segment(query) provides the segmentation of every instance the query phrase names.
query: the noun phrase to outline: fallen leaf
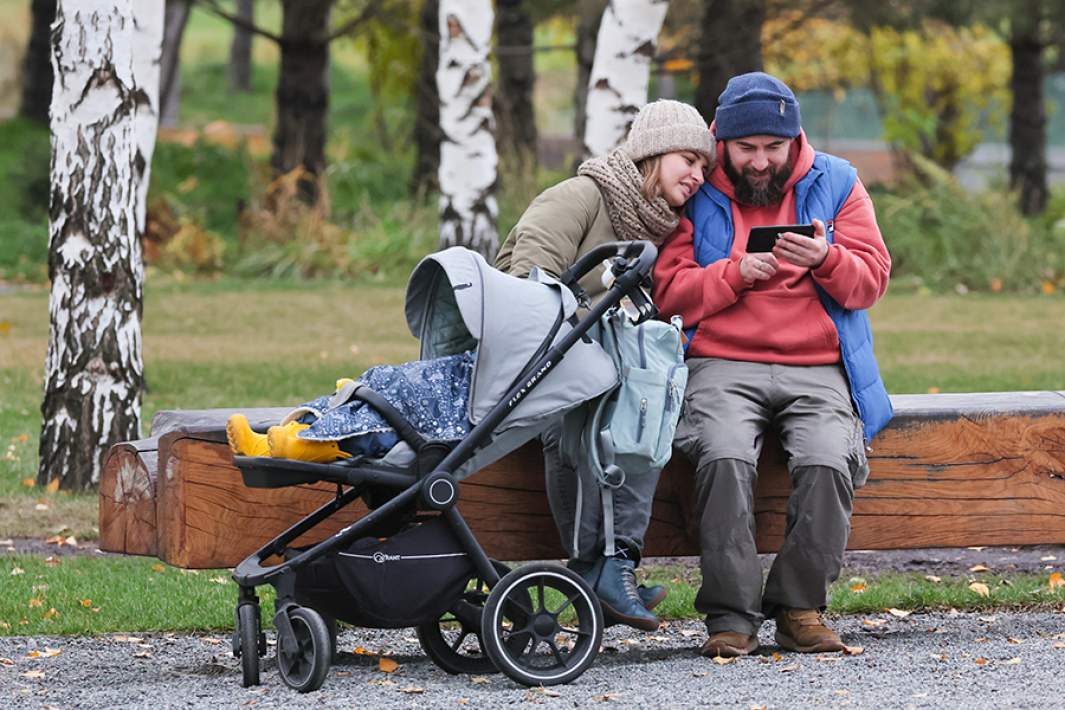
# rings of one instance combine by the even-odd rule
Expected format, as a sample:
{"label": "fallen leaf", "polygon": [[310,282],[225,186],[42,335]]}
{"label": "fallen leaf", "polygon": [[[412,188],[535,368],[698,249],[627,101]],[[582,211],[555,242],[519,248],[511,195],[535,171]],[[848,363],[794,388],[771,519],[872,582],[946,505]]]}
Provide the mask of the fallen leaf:
{"label": "fallen leaf", "polygon": [[139,637],[128,636],[124,635],[120,635],[112,637],[114,641],[120,642],[135,643],[142,643],[143,639]]}
{"label": "fallen leaf", "polygon": [[224,640],[212,637],[205,637],[200,640],[203,642],[212,645],[221,645]]}
{"label": "fallen leaf", "polygon": [[974,663],[978,665],[985,665],[988,663],[987,659],[986,659],[982,657],[977,657],[979,658],[974,659]]}
{"label": "fallen leaf", "polygon": [[88,608],[92,607],[92,600],[90,599],[81,599],[80,603],[82,607]]}
{"label": "fallen leaf", "polygon": [[334,674],[338,677],[349,677],[353,674],[349,671],[338,671]]}
{"label": "fallen leaf", "polygon": [[793,665],[786,666],[779,668],[779,672],[784,673],[792,672],[797,670],[801,667],[797,664],[791,664]]}
{"label": "fallen leaf", "polygon": [[774,663],[777,662],[781,661],[783,658],[782,654],[778,652],[773,652],[771,658]]}
{"label": "fallen leaf", "polygon": [[59,478],[53,478],[45,487],[45,491],[50,494],[54,494],[59,490],[60,480]]}
{"label": "fallen leaf", "polygon": [[360,646],[355,648],[353,652],[356,655],[375,655],[363,647]]}
{"label": "fallen leaf", "polygon": [[60,617],[60,613],[52,606],[49,610],[42,615],[42,619],[49,620]]}
{"label": "fallen leaf", "polygon": [[857,583],[859,584],[854,584],[849,587],[850,591],[857,593],[863,593],[866,589],[866,585],[863,583]]}
{"label": "fallen leaf", "polygon": [[382,657],[379,661],[379,670],[386,673],[394,673],[400,666],[400,664],[390,658]]}
{"label": "fallen leaf", "polygon": [[468,698],[462,697],[463,698],[458,698],[456,702],[460,705],[468,705],[470,701],[469,700]]}
{"label": "fallen leaf", "polygon": [[212,583],[219,584],[223,585],[228,584],[229,580],[222,576],[217,576],[207,580]]}
{"label": "fallen leaf", "polygon": [[939,387],[935,386],[931,386],[927,388],[927,393],[930,394],[937,394],[941,393],[941,389]]}
{"label": "fallen leaf", "polygon": [[975,551],[982,551],[987,548],[985,547],[987,546],[971,546],[967,548],[967,549]]}
{"label": "fallen leaf", "polygon": [[152,658],[152,654],[148,651],[139,651],[133,654],[133,658],[143,658],[145,659]]}
{"label": "fallen leaf", "polygon": [[395,681],[387,678],[375,678],[367,681],[367,683],[371,685],[384,686],[391,686],[396,685]]}
{"label": "fallen leaf", "polygon": [[900,618],[905,618],[909,616],[912,612],[911,611],[896,609],[898,608],[888,608],[886,611],[893,616]]}
{"label": "fallen leaf", "polygon": [[728,657],[716,656],[712,659],[715,664],[722,665],[726,665],[732,663],[736,661],[737,657]]}
{"label": "fallen leaf", "polygon": [[864,619],[862,623],[865,626],[874,628],[883,626],[889,623],[888,621],[883,619]]}
{"label": "fallen leaf", "polygon": [[472,676],[469,680],[474,684],[489,684],[492,680],[487,676],[479,675],[477,676]]}
{"label": "fallen leaf", "polygon": [[[1044,562],[1053,561],[1054,561],[1058,558],[1054,555],[1047,555],[1040,558],[1040,561]],[[3,544],[3,541],[0,541],[0,544]]]}
{"label": "fallen leaf", "polygon": [[978,564],[969,568],[969,571],[974,573],[985,572],[989,571],[989,568],[982,564]]}
{"label": "fallen leaf", "polygon": [[1010,659],[1005,662],[1005,665],[1017,665],[1021,664],[1022,660],[1018,657],[1015,657]]}
{"label": "fallen leaf", "polygon": [[1048,585],[1049,589],[1054,590],[1061,587],[1065,587],[1065,579],[1060,572],[1053,572],[1048,579]]}
{"label": "fallen leaf", "polygon": [[0,666],[9,667],[14,666],[15,662],[12,659],[4,657],[0,657]]}
{"label": "fallen leaf", "polygon": [[1055,642],[1053,646],[1054,649],[1060,650],[1065,649],[1065,642]]}
{"label": "fallen leaf", "polygon": [[929,581],[933,583],[938,583],[942,582],[941,577],[934,575],[925,575],[924,578]]}
{"label": "fallen leaf", "polygon": [[969,584],[968,588],[975,593],[981,596],[986,597],[990,597],[990,590],[987,584],[978,582],[974,582]]}
{"label": "fallen leaf", "polygon": [[548,697],[561,697],[561,692],[543,686],[539,686],[531,689],[530,688],[530,692],[540,693]]}
{"label": "fallen leaf", "polygon": [[843,654],[849,656],[855,656],[860,655],[864,653],[864,648],[859,646],[852,646],[844,645],[843,650]]}
{"label": "fallen leaf", "polygon": [[409,686],[411,687],[401,688],[399,691],[408,694],[420,694],[425,692],[425,689],[421,687]]}
{"label": "fallen leaf", "polygon": [[43,671],[37,670],[32,670],[21,674],[22,677],[33,679],[40,679],[44,678],[45,674]]}
{"label": "fallen leaf", "polygon": [[828,655],[820,654],[815,656],[815,660],[819,662],[838,662],[842,660],[841,656],[835,655]]}
{"label": "fallen leaf", "polygon": [[56,567],[61,564],[61,560],[54,556],[49,556],[44,559],[44,564],[49,567]]}
{"label": "fallen leaf", "polygon": [[24,574],[24,570],[21,568],[16,566],[12,568],[11,572],[11,576],[16,576]]}
{"label": "fallen leaf", "polygon": [[948,661],[950,658],[949,654],[941,653],[939,654],[930,654],[931,658],[935,660],[944,661]]}
{"label": "fallen leaf", "polygon": [[26,478],[21,480],[21,485],[33,488],[36,484],[35,479],[31,478]]}
{"label": "fallen leaf", "polygon": [[988,623],[993,623],[997,621],[997,615],[990,615],[988,616],[982,616],[978,617],[979,620]]}
{"label": "fallen leaf", "polygon": [[593,697],[593,700],[599,702],[609,702],[614,700],[621,696],[617,693],[604,693]]}
{"label": "fallen leaf", "polygon": [[28,606],[31,608],[39,607],[43,605],[43,598],[30,598],[28,604]]}
{"label": "fallen leaf", "polygon": [[156,563],[152,565],[151,570],[156,573],[163,573],[166,568],[162,563]]}
{"label": "fallen leaf", "polygon": [[701,636],[705,632],[695,629],[685,629],[680,632],[683,637],[689,638],[697,636]]}
{"label": "fallen leaf", "polygon": [[1051,295],[1055,293],[1056,288],[1053,282],[1048,280],[1044,280],[1041,284],[1041,292],[1045,295]]}
{"label": "fallen leaf", "polygon": [[1019,644],[1023,643],[1022,640],[1016,638],[1010,637],[1007,638],[1007,643],[1012,644]]}
{"label": "fallen leaf", "polygon": [[41,512],[49,510],[49,505],[42,503],[38,503],[34,506],[35,511]]}

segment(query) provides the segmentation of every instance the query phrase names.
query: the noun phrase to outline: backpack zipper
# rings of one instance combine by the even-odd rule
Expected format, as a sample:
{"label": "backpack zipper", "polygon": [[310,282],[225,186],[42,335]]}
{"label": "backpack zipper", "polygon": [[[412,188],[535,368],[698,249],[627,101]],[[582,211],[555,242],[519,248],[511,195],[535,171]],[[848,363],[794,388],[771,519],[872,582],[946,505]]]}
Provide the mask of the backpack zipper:
{"label": "backpack zipper", "polygon": [[673,401],[674,400],[673,393],[675,388],[674,381],[674,375],[676,371],[683,363],[675,363],[670,369],[667,376],[666,391],[665,411],[668,412],[672,411]]}
{"label": "backpack zipper", "polygon": [[640,412],[638,421],[637,442],[642,441],[645,427],[648,404],[647,397],[641,398],[640,405]]}

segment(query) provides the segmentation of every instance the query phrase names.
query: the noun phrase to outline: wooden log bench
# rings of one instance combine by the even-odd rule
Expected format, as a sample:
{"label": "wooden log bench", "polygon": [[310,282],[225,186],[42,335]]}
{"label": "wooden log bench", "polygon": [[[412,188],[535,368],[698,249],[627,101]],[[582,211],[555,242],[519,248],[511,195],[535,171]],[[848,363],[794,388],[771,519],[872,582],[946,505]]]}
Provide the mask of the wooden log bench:
{"label": "wooden log bench", "polygon": [[[849,549],[892,549],[1065,543],[1065,391],[893,396],[896,418],[872,443],[870,481],[856,493]],[[154,556],[183,568],[229,568],[334,495],[334,486],[321,484],[274,489],[245,488],[224,439],[224,422],[231,410],[203,410],[192,412],[161,412],[154,417],[150,439],[114,445],[105,461],[100,488],[100,546],[105,551]],[[540,449],[532,442],[465,480],[460,487],[460,509],[489,555],[504,560],[564,558],[546,501]],[[679,453],[664,471],[657,491],[645,551],[646,556],[698,555],[693,506],[693,469]],[[783,452],[770,436],[761,460],[756,506],[759,551],[775,552],[782,541],[789,484]],[[367,512],[357,503],[305,536],[305,543],[324,538]],[[276,423],[286,409],[246,410],[254,427]]]}

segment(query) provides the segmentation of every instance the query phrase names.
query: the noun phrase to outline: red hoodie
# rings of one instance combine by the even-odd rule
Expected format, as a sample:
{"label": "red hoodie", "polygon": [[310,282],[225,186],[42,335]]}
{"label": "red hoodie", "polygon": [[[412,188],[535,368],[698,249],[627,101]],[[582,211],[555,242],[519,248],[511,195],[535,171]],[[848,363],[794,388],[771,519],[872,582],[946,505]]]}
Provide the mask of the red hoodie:
{"label": "red hoodie", "polygon": [[[686,355],[793,365],[819,365],[840,362],[839,341],[835,326],[819,301],[814,281],[842,306],[852,310],[870,308],[887,290],[891,261],[877,224],[871,199],[859,179],[833,222],[834,240],[823,263],[813,270],[780,260],[780,269],[768,280],[747,283],[740,275],[739,262],[745,253],[749,228],[797,222],[793,187],[811,168],[816,153],[801,133],[792,146],[793,170],[783,200],[777,206],[755,207],[736,202],[733,185],[719,162],[711,174],[710,183],[731,199],[735,235],[730,256],[702,268],[694,259],[692,223],[684,218],[674,233],[662,245],[654,271],[654,300],[664,318],[680,314],[686,326],[698,325]],[[725,141],[718,142],[719,156],[726,150]]]}

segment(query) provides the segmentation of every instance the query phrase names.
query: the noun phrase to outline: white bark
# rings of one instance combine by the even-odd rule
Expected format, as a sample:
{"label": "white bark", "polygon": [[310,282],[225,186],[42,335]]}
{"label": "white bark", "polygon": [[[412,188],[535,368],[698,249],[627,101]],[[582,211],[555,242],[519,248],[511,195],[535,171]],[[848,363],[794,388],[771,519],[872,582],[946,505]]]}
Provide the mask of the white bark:
{"label": "white bark", "polygon": [[599,30],[593,67],[589,78],[584,141],[586,155],[600,156],[610,151],[623,141],[633,118],[647,101],[647,96],[651,61],[656,54],[657,41],[668,7],[668,0],[611,0],[604,12]]}
{"label": "white bark", "polygon": [[138,180],[135,211],[138,236],[144,234],[146,211],[146,201],[150,178],[150,169],[159,123],[160,66],[164,31],[165,0],[136,0],[133,30],[133,77],[135,84],[135,109],[136,163]]}
{"label": "white bark", "polygon": [[38,483],[58,478],[62,488],[87,488],[98,482],[102,455],[111,443],[139,438],[140,397],[143,381],[140,326],[143,278],[142,259],[135,221],[137,178],[135,154],[132,0],[60,0],[52,33],[54,84],[51,108],[52,139],[49,272],[52,284],[49,305],[51,327],[46,359]]}
{"label": "white bark", "polygon": [[476,250],[492,262],[497,246],[495,187],[497,175],[497,161],[488,56],[493,24],[493,12],[490,0],[439,0],[440,51],[436,79],[440,103],[440,123],[442,134],[439,171],[440,191],[440,247],[460,245]]}

